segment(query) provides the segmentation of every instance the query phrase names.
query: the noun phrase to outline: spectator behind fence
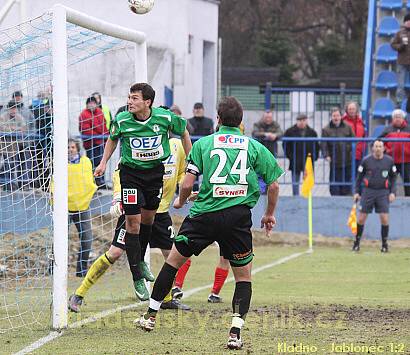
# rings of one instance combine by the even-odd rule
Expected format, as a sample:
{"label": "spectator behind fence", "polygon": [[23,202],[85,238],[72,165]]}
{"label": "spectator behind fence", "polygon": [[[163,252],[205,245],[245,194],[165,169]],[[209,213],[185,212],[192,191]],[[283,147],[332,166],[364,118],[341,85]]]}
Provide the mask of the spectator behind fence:
{"label": "spectator behind fence", "polygon": [[26,129],[26,123],[24,119],[18,111],[17,106],[15,101],[10,101],[7,106],[7,107],[0,116],[0,157],[3,161],[3,166],[1,167],[0,176],[5,190],[10,190],[18,188],[17,181],[21,178],[23,171],[19,154],[23,147],[22,146],[21,140],[16,134],[23,133]]}
{"label": "spectator behind fence", "polygon": [[[410,196],[410,142],[393,142],[385,141],[385,153],[391,156],[403,181],[408,186],[404,186],[405,196]],[[385,128],[379,138],[410,138],[410,128],[405,119],[406,113],[400,109],[395,109],[392,114],[392,121],[390,125]]]}
{"label": "spectator behind fence", "polygon": [[95,92],[91,95],[96,99],[97,105],[97,107],[101,109],[104,115],[104,118],[107,130],[109,131],[112,118],[112,115],[110,110],[108,106],[104,104],[102,104],[102,98],[100,93],[99,92]]}
{"label": "spectator behind fence", "polygon": [[[254,124],[254,127],[252,132],[252,136],[263,144],[272,154],[276,156],[278,147],[277,142],[282,136],[283,132],[280,126],[277,122],[273,120],[273,115],[272,111],[266,111],[258,122]],[[266,194],[266,185],[261,177],[259,177],[259,183],[262,194]]]}
{"label": "spectator behind fence", "polygon": [[[311,154],[312,158],[312,162],[316,161],[319,155],[319,143],[311,141],[299,141],[297,142],[287,142],[284,144],[284,148],[286,156],[289,160],[289,170],[291,171],[292,181],[292,187],[293,195],[295,196],[299,195],[299,185],[301,173],[304,171],[305,164],[308,154]],[[289,128],[285,132],[284,137],[317,137],[317,134],[315,130],[308,126],[308,116],[301,114],[296,117],[296,124]]]}
{"label": "spectator behind fence", "polygon": [[401,28],[395,35],[391,42],[392,48],[398,51],[397,66],[397,72],[398,86],[396,94],[397,105],[399,108],[406,95],[404,86],[407,74],[410,69],[410,48],[409,44],[410,38],[410,12],[404,16],[404,24]]}
{"label": "spectator behind fence", "polygon": [[35,173],[36,178],[34,182],[34,187],[42,187],[43,189],[47,189],[47,182],[51,172],[53,141],[52,137],[53,125],[53,101],[47,98],[43,98],[33,103],[35,120],[35,126],[38,137],[36,148],[36,155],[37,159]]}
{"label": "spectator behind fence", "polygon": [[388,252],[388,246],[387,242],[389,230],[389,204],[394,201],[396,193],[396,167],[391,157],[384,154],[384,146],[382,141],[377,140],[373,143],[372,150],[372,154],[364,158],[358,168],[358,175],[356,181],[354,200],[356,202],[360,200],[359,205],[359,215],[357,223],[357,231],[355,241],[352,250],[359,251],[361,238],[368,213],[372,213],[374,207],[376,213],[380,214],[382,247],[380,252]]}
{"label": "spectator behind fence", "polygon": [[[329,184],[329,188],[331,196],[342,195],[351,195],[352,189],[352,173],[351,169],[352,161],[352,144],[349,142],[324,141],[322,144],[322,149],[323,155],[330,165]],[[322,138],[351,138],[355,137],[353,130],[349,125],[342,121],[341,112],[339,108],[331,108],[331,120],[329,124],[322,129]]]}
{"label": "spectator behind fence", "polygon": [[[204,116],[204,108],[203,104],[198,102],[194,104],[193,111],[193,117],[187,120],[192,127],[192,136],[206,136],[214,133],[214,125],[213,120]],[[190,133],[191,136],[191,132]]]}
{"label": "spectator behind fence", "polygon": [[[81,113],[79,119],[79,130],[83,136],[108,135],[108,131],[105,122],[104,115],[101,109],[97,107],[97,100],[92,96],[86,99],[86,108]],[[104,149],[104,138],[101,137],[97,138],[90,138],[82,137],[83,141],[83,145],[87,155],[93,164],[93,168],[95,168],[99,165],[103,155]],[[104,176],[95,179],[99,188],[106,188],[105,183]]]}
{"label": "spectator behind fence", "polygon": [[34,124],[33,115],[30,109],[25,106],[23,100],[23,95],[21,91],[15,91],[12,95],[12,101],[15,101],[18,112],[24,119],[26,124],[27,129],[31,130],[34,128]]}
{"label": "spectator behind fence", "polygon": [[92,198],[97,188],[94,181],[92,165],[90,159],[85,156],[80,156],[80,145],[77,141],[69,140],[68,145],[68,206],[70,223],[74,223],[79,235],[80,243],[80,247],[77,260],[76,273],[76,277],[84,277],[87,272],[89,255],[91,248],[93,238],[91,222],[91,212],[89,208]]}
{"label": "spectator behind fence", "polygon": [[[183,117],[180,107],[174,104],[170,107],[170,111],[171,111],[179,116]],[[190,135],[192,135],[193,129],[192,125],[189,122],[189,120],[187,120],[187,127],[186,127]]]}
{"label": "spectator behind fence", "polygon": [[[360,109],[358,103],[354,101],[347,102],[345,109],[345,113],[342,118],[342,121],[347,124],[352,128],[353,132],[357,138],[361,138],[365,137],[365,128],[364,123],[360,115]],[[355,158],[356,162],[355,166],[358,167],[363,157],[366,150],[366,142],[357,142],[356,145],[356,149]]]}
{"label": "spectator behind fence", "polygon": [[272,111],[265,111],[260,121],[254,124],[254,128],[252,133],[252,137],[253,137],[260,141],[273,155],[277,155],[277,144],[278,140],[283,136],[283,132],[278,122],[273,120],[273,115]]}

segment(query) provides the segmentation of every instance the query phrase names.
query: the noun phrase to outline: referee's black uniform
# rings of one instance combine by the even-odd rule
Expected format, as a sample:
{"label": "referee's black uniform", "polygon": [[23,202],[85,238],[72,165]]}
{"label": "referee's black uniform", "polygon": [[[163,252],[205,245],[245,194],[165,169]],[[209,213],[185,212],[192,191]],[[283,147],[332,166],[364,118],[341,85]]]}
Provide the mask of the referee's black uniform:
{"label": "referee's black uniform", "polygon": [[[361,196],[359,204],[359,211],[367,214],[372,212],[374,207],[376,213],[389,213],[389,196],[391,193],[396,194],[396,184],[397,170],[391,157],[387,155],[383,155],[382,159],[377,159],[372,154],[364,158],[358,168],[358,174],[356,179],[355,192]],[[382,251],[387,251],[388,225],[382,225],[381,231],[382,239]],[[358,225],[356,240],[352,250],[359,250],[360,239],[364,225]]]}

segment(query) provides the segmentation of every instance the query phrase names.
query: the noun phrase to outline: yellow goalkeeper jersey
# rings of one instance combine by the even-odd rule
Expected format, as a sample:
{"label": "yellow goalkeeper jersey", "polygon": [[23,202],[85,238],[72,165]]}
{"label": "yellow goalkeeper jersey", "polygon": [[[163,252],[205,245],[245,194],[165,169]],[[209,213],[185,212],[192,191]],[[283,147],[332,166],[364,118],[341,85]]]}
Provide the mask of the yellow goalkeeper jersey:
{"label": "yellow goalkeeper jersey", "polygon": [[94,179],[92,167],[92,164],[88,157],[82,156],[79,163],[75,164],[68,164],[68,210],[71,212],[84,211],[89,208],[92,198],[97,188]]}
{"label": "yellow goalkeeper jersey", "polygon": [[[172,138],[169,140],[171,155],[163,162],[165,169],[163,180],[163,192],[161,201],[157,213],[163,213],[168,211],[176,191],[177,185],[181,182],[185,175],[185,153],[180,139]],[[113,195],[114,199],[121,199],[121,188],[120,183],[119,172],[117,169],[113,175]]]}

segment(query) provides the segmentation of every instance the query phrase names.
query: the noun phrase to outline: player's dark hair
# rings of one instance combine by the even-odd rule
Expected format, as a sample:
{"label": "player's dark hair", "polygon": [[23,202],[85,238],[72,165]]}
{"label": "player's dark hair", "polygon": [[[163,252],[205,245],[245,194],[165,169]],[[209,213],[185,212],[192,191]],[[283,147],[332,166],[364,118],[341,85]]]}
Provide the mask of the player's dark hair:
{"label": "player's dark hair", "polygon": [[241,104],[236,98],[231,96],[227,96],[222,98],[219,103],[217,111],[221,122],[223,126],[237,127],[241,124],[243,116],[243,109]]}
{"label": "player's dark hair", "polygon": [[151,100],[150,108],[153,105],[155,97],[155,91],[149,84],[145,83],[137,83],[133,85],[132,85],[130,89],[130,93],[141,92],[142,96],[144,100]]}

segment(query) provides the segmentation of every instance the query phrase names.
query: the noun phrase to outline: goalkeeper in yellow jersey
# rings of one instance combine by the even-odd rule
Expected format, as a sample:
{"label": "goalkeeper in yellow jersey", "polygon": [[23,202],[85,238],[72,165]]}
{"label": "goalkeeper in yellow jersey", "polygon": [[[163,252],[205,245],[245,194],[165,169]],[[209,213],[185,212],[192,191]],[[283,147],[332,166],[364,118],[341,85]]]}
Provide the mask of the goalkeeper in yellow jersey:
{"label": "goalkeeper in yellow jersey", "polygon": [[[168,212],[170,204],[173,199],[178,183],[183,180],[185,169],[185,154],[180,140],[172,137],[169,142],[171,150],[171,155],[163,162],[165,169],[163,180],[163,193],[161,201],[152,226],[152,233],[149,243],[151,248],[160,248],[165,259],[168,257],[173,244],[174,232],[171,218]],[[125,251],[125,216],[123,213],[121,202],[121,189],[119,179],[119,173],[117,170],[113,175],[114,191],[114,196],[113,205],[110,211],[111,215],[119,218],[116,226],[113,240],[108,251],[102,255],[92,264],[80,286],[77,289],[69,298],[68,308],[74,312],[79,312],[84,298],[88,291],[105,272],[108,268],[118,260]],[[162,308],[169,309],[176,309],[189,310],[189,307],[183,304],[177,299],[173,299],[170,292],[162,304]],[[147,248],[145,243],[145,248],[141,248],[141,255],[144,256]],[[153,274],[148,281],[154,281]],[[136,292],[137,299],[142,297]],[[149,270],[144,264],[145,269]]]}

